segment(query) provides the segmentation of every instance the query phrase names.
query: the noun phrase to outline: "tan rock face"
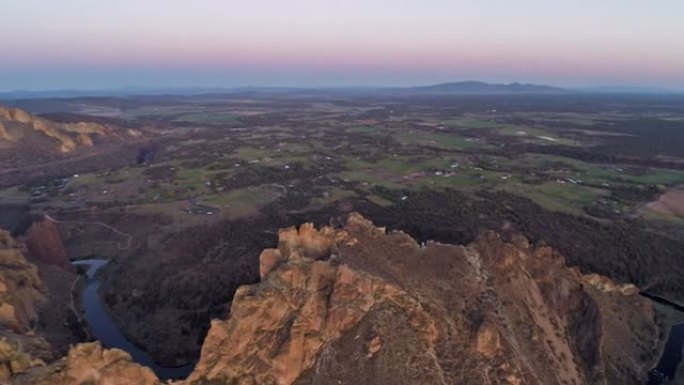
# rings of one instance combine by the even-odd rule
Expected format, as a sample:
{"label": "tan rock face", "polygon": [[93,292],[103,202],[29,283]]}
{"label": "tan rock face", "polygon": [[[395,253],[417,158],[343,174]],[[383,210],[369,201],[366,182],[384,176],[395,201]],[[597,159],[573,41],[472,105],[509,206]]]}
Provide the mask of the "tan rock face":
{"label": "tan rock face", "polygon": [[285,261],[278,249],[264,249],[260,255],[259,259],[260,263],[260,267],[259,271],[260,273],[260,277],[262,280],[275,268],[281,263]]}
{"label": "tan rock face", "polygon": [[27,372],[33,368],[45,366],[45,362],[42,358],[50,359],[52,356],[50,352],[50,346],[43,339],[33,336],[23,336],[2,331],[0,339],[0,384],[3,381],[8,381],[13,377],[20,375]]}
{"label": "tan rock face", "polygon": [[497,356],[501,351],[500,337],[496,328],[494,325],[487,324],[483,324],[479,329],[477,333],[477,339],[476,348],[479,353],[488,358],[491,359]]}
{"label": "tan rock face", "polygon": [[293,228],[284,229],[279,232],[279,244],[278,248],[282,256],[286,256],[287,260],[292,260],[304,258],[317,259],[326,257],[330,252],[332,241],[329,237],[322,233],[319,233],[313,226],[313,224],[308,223],[301,226],[299,229]]}
{"label": "tan rock face", "polygon": [[31,323],[36,317],[36,306],[44,300],[42,293],[44,288],[36,267],[32,264],[28,263],[19,250],[14,247],[14,243],[7,232],[0,230],[0,325],[20,333],[28,331]]}
{"label": "tan rock face", "polygon": [[8,142],[13,140],[10,136],[2,122],[0,122],[0,140],[8,141]]}
{"label": "tan rock face", "polygon": [[92,147],[93,145],[93,141],[90,135],[84,133],[80,133],[78,136],[79,142],[83,145],[88,147]]}
{"label": "tan rock face", "polygon": [[7,132],[8,125],[12,125],[28,130],[33,130],[57,141],[57,150],[63,153],[69,153],[74,151],[80,146],[91,147],[94,143],[92,138],[99,137],[104,137],[113,134],[109,128],[105,126],[91,122],[63,123],[54,122],[43,118],[34,116],[25,111],[15,108],[9,108],[0,106],[0,139],[10,143],[15,141]]}
{"label": "tan rock face", "polygon": [[635,285],[631,284],[618,284],[606,277],[595,274],[587,274],[582,277],[583,281],[591,285],[597,289],[607,293],[614,292],[619,292],[625,295],[635,295],[639,293],[639,289]]}
{"label": "tan rock face", "polygon": [[76,149],[76,142],[72,137],[61,130],[59,125],[40,118],[36,118],[31,121],[33,129],[41,132],[45,135],[59,141],[59,148],[60,152],[67,153]]}
{"label": "tan rock face", "polygon": [[[188,381],[199,384],[204,380],[221,380],[232,379],[240,383],[264,384],[268,383],[290,385],[305,371],[312,368],[322,348],[356,325],[370,309],[381,304],[390,303],[403,309],[409,316],[411,326],[423,337],[422,341],[428,349],[435,342],[437,332],[430,318],[416,301],[399,288],[375,277],[326,262],[301,259],[302,248],[289,246],[302,244],[289,236],[280,239],[285,250],[294,250],[297,259],[282,265],[257,287],[243,287],[236,293],[231,310],[231,319],[226,322],[215,322],[212,326],[203,348],[202,357],[195,372]],[[320,243],[314,242],[315,251],[320,251]]]}
{"label": "tan rock face", "polygon": [[138,130],[134,129],[127,129],[126,132],[127,135],[131,137],[138,137],[142,136],[142,132]]}
{"label": "tan rock face", "polygon": [[15,246],[15,242],[8,231],[7,231],[0,229],[0,249],[7,249],[14,248]]}
{"label": "tan rock face", "polygon": [[12,121],[16,121],[22,123],[29,123],[32,119],[30,115],[26,112],[20,109],[16,108],[8,108],[0,106],[0,119]]}
{"label": "tan rock face", "polygon": [[19,250],[11,236],[6,231],[0,230],[0,383],[5,383],[12,377],[23,373],[34,367],[44,365],[44,360],[52,358],[51,348],[47,342],[32,332],[31,327],[37,317],[37,307],[44,302],[43,292],[44,288],[43,284],[34,265],[27,262]]}
{"label": "tan rock face", "polygon": [[367,358],[371,358],[382,349],[382,340],[380,336],[375,336],[370,340],[368,344],[367,351],[368,351]]}
{"label": "tan rock face", "polygon": [[13,384],[26,385],[30,384],[35,385],[156,385],[161,383],[150,369],[141,366],[132,362],[129,354],[117,349],[103,349],[98,342],[80,344],[71,349],[67,357],[47,368],[35,368],[21,376],[15,377]]}

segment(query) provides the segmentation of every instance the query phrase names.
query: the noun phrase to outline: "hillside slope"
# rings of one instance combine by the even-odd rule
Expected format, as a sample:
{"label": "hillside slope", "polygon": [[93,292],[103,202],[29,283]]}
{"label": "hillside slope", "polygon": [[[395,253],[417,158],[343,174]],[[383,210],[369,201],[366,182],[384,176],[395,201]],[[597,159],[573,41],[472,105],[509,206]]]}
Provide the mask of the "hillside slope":
{"label": "hillside slope", "polygon": [[111,133],[109,128],[99,124],[86,122],[70,123],[61,123],[52,121],[32,115],[21,109],[0,106],[0,141],[5,146],[13,145],[32,136],[47,137],[53,141],[57,150],[62,153],[72,152],[80,146],[91,147],[96,137],[104,137]]}

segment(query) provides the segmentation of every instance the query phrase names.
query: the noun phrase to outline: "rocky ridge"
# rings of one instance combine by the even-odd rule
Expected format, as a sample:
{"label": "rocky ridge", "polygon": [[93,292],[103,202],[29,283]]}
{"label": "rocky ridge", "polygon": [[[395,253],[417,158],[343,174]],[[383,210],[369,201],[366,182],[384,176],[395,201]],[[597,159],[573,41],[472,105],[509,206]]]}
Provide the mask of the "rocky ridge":
{"label": "rocky ridge", "polygon": [[260,384],[333,384],[356,383],[379,384],[594,384],[611,383],[638,384],[645,376],[650,363],[640,362],[657,336],[651,304],[639,296],[633,285],[619,285],[597,275],[583,275],[576,269],[566,268],[564,259],[548,247],[534,248],[521,236],[506,243],[495,233],[487,233],[469,247],[430,243],[421,246],[404,233],[386,233],[358,215],[352,215],[343,229],[325,227],[317,231],[309,224],[279,232],[279,249],[265,250],[261,256],[261,284],[241,288],[235,296],[228,321],[214,321],[205,341],[198,366],[187,382],[194,385],[213,383]]}
{"label": "rocky ridge", "polygon": [[25,111],[20,109],[0,106],[0,144],[11,145],[20,141],[26,136],[36,133],[57,142],[57,148],[60,153],[69,153],[74,151],[79,147],[92,147],[94,143],[94,139],[100,137],[105,137],[113,134],[112,128],[103,125],[90,122],[61,123],[52,121],[32,115]]}
{"label": "rocky ridge", "polygon": [[[175,385],[268,384],[278,385],[343,384],[641,384],[655,359],[653,342],[658,339],[652,306],[630,285],[621,285],[596,275],[583,275],[579,270],[566,267],[564,259],[548,247],[533,247],[521,236],[505,241],[495,233],[485,233],[469,247],[431,243],[419,245],[404,232],[387,233],[355,213],[342,228],[324,227],[318,231],[311,223],[280,231],[278,249],[265,249],[260,258],[261,283],[240,287],[234,298],[228,320],[214,320],[203,345],[200,361],[188,379]],[[16,384],[160,384],[151,372],[133,363],[125,352],[102,349],[97,343],[74,346],[68,356],[48,366],[39,366],[13,379]]]}
{"label": "rocky ridge", "polygon": [[6,231],[0,230],[0,382],[9,380],[11,376],[25,372],[32,367],[45,364],[43,360],[48,360],[52,358],[50,345],[32,331],[32,326],[36,319],[38,306],[44,301],[44,286],[38,274],[37,268],[32,264],[28,263],[10,235]]}
{"label": "rocky ridge", "polygon": [[133,363],[129,354],[118,349],[103,349],[99,342],[78,344],[71,349],[67,356],[47,366],[35,366],[29,373],[15,377],[12,384],[20,385],[141,385],[156,385],[161,383],[150,369]]}
{"label": "rocky ridge", "polygon": [[129,354],[115,349],[108,350],[101,347],[99,343],[83,343],[72,347],[67,356],[55,361],[52,346],[34,331],[34,325],[37,321],[39,308],[46,303],[46,289],[36,266],[26,260],[17,242],[5,230],[0,230],[0,384],[45,384],[155,384],[160,383],[150,369],[132,363]]}
{"label": "rocky ridge", "polygon": [[16,246],[12,237],[5,230],[0,230],[0,325],[19,333],[27,332],[30,328],[30,324],[36,317],[37,312],[36,308],[39,303],[44,300],[43,295],[44,288],[36,266],[27,262],[20,250]]}

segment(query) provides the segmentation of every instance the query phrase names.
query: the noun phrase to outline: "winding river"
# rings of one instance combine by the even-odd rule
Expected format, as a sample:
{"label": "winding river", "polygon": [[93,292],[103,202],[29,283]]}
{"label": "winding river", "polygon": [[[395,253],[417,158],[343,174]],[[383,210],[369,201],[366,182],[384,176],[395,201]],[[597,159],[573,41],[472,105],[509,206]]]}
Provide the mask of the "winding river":
{"label": "winding river", "polygon": [[656,385],[667,384],[674,380],[677,369],[682,360],[684,345],[684,324],[679,324],[672,327],[662,355],[656,367],[649,374],[649,380],[647,385]]}
{"label": "winding river", "polygon": [[[662,354],[656,367],[649,372],[649,379],[646,385],[664,385],[670,383],[674,380],[677,370],[683,359],[684,353],[684,323],[680,324],[676,324],[672,326]],[[684,312],[684,306],[673,302],[665,298],[646,292],[640,292],[641,295],[661,304],[668,306],[680,312]]]}
{"label": "winding river", "polygon": [[170,379],[179,379],[186,378],[194,368],[194,363],[178,367],[167,367],[156,364],[149,354],[136,346],[125,337],[110,317],[104,305],[98,292],[100,284],[97,274],[98,270],[107,264],[108,260],[91,259],[72,262],[73,265],[87,266],[86,277],[87,283],[82,296],[82,307],[85,312],[85,318],[95,338],[101,342],[105,347],[121,349],[129,353],[134,361],[153,370],[158,377],[163,380]]}

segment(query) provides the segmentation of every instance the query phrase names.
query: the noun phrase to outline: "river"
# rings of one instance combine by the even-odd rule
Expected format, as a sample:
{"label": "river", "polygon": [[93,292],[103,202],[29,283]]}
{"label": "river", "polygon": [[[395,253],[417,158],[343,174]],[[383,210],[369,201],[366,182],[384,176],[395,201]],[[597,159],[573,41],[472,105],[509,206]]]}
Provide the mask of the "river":
{"label": "river", "polygon": [[[684,323],[678,324],[672,326],[662,354],[656,367],[649,372],[649,379],[646,385],[664,385],[672,382],[675,378],[678,366],[681,364],[684,354]],[[661,304],[668,306],[680,312],[684,312],[684,306],[673,302],[665,298],[646,292],[640,292],[641,295]]]}
{"label": "river", "polygon": [[672,327],[667,341],[665,347],[663,354],[660,359],[657,366],[649,374],[649,380],[647,385],[656,385],[667,384],[674,380],[677,369],[682,360],[684,345],[684,324],[679,324]]}
{"label": "river", "polygon": [[102,343],[106,348],[117,348],[128,352],[132,357],[134,361],[153,370],[158,377],[163,380],[170,379],[179,379],[186,378],[194,368],[194,363],[178,367],[166,367],[155,363],[149,354],[136,346],[126,338],[113,321],[106,310],[98,291],[100,286],[100,281],[97,274],[98,270],[107,264],[108,260],[91,259],[73,262],[73,265],[83,265],[88,267],[86,274],[87,283],[82,296],[82,307],[85,312],[85,318],[94,337]]}

